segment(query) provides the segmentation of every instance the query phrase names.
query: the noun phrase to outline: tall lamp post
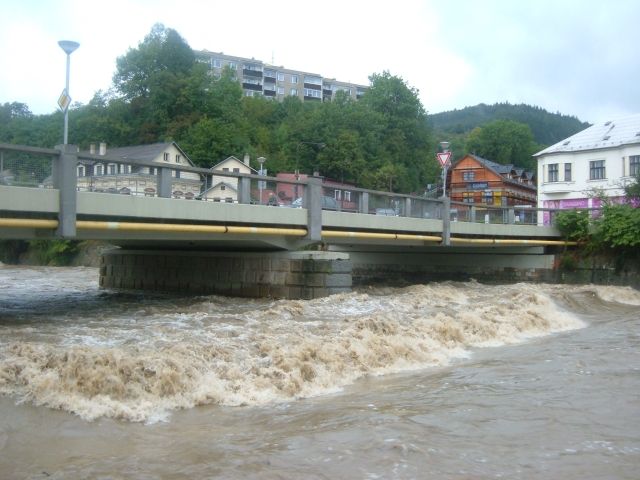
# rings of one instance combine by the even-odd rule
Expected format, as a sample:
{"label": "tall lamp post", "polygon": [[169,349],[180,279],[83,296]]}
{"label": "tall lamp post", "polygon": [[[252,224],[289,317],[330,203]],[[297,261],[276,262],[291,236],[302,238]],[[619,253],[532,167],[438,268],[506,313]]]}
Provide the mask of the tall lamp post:
{"label": "tall lamp post", "polygon": [[[265,175],[265,173],[263,169],[263,165],[267,158],[263,157],[258,157],[258,159],[257,159],[260,164],[260,168],[259,173],[260,177]],[[259,204],[262,204],[263,195],[264,181],[260,180],[259,181]]]}
{"label": "tall lamp post", "polygon": [[64,132],[63,143],[64,145],[68,144],[68,109],[71,99],[69,92],[70,62],[70,55],[79,47],[79,43],[72,41],[62,40],[58,42],[58,44],[66,54],[66,86],[58,102],[61,107],[64,111]]}

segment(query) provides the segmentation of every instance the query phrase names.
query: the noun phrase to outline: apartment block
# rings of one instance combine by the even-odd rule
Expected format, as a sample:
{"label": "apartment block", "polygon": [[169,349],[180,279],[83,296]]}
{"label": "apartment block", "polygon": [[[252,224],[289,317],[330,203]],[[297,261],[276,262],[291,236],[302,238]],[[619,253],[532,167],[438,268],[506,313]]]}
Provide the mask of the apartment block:
{"label": "apartment block", "polygon": [[259,60],[232,56],[205,50],[196,52],[197,59],[208,65],[213,76],[219,78],[224,68],[229,67],[234,73],[236,78],[241,84],[245,96],[263,96],[281,101],[288,96],[295,96],[304,101],[332,101],[338,92],[342,91],[355,100],[359,99],[369,87],[324,77],[319,74],[270,65]]}

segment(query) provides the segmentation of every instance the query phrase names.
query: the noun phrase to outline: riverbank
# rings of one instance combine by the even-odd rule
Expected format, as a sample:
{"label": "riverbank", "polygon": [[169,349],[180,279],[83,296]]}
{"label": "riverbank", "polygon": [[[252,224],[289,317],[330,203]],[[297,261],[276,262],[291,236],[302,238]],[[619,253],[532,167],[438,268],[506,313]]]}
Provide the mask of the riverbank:
{"label": "riverbank", "polygon": [[0,242],[0,262],[13,265],[44,266],[74,266],[99,267],[103,252],[117,247],[105,242],[93,240],[88,240],[79,242],[69,241],[36,241],[32,242],[21,240],[5,240]]}

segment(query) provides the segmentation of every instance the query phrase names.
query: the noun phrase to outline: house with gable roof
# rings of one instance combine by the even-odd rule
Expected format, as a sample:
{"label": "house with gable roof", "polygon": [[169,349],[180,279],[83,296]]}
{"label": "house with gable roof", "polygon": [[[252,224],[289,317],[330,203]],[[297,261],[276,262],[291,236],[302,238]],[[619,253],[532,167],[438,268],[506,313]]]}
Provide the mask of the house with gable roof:
{"label": "house with gable roof", "polygon": [[[238,178],[229,176],[217,175],[213,174],[210,178],[210,183],[200,195],[200,199],[212,201],[232,203],[237,203],[238,199]],[[250,166],[250,157],[246,153],[242,162],[234,156],[228,157],[211,168],[211,172],[223,172],[253,174],[258,174],[258,172]]]}
{"label": "house with gable roof", "polygon": [[[624,185],[634,180],[640,173],[640,113],[597,123],[535,154],[538,164],[538,207],[557,209],[590,208],[599,208],[602,202],[595,192],[602,193],[614,202],[622,202],[624,195]],[[544,214],[544,223],[549,223],[549,214]]]}
{"label": "house with gable roof", "polygon": [[[108,159],[116,157],[125,160],[140,160],[158,163],[159,167],[172,165],[189,166],[195,166],[183,150],[174,142],[166,142],[152,144],[111,148],[107,151],[106,144],[101,143],[97,153],[93,143],[87,153],[91,155],[106,156],[104,161],[96,159],[80,159],[77,166],[78,189],[92,191],[154,196],[156,192],[158,172],[156,168],[143,166],[138,167],[122,163],[114,163]],[[175,170],[172,173],[172,193],[175,198],[182,198],[191,199],[200,194],[202,182],[200,174]]]}
{"label": "house with gable roof", "polygon": [[513,165],[503,165],[472,154],[468,154],[452,166],[450,172],[449,195],[452,201],[488,206],[536,206],[536,185],[535,174],[524,169]]}

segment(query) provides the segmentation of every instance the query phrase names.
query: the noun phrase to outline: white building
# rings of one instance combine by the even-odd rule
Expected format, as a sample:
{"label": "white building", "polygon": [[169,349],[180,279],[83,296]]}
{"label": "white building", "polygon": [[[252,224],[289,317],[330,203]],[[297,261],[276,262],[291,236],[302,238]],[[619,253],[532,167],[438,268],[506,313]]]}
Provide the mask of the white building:
{"label": "white building", "polygon": [[[213,174],[210,178],[210,183],[200,196],[201,199],[219,202],[238,203],[238,178]],[[218,171],[232,173],[257,174],[258,172],[250,166],[250,158],[248,154],[245,154],[243,162],[232,155],[211,168],[212,173]]]}
{"label": "white building", "polygon": [[[596,124],[535,154],[538,164],[538,207],[563,209],[578,208],[600,208],[600,199],[592,197],[595,191],[602,192],[614,201],[621,201],[624,195],[623,186],[640,173],[640,113]],[[549,222],[549,217],[546,213],[540,221]]]}

